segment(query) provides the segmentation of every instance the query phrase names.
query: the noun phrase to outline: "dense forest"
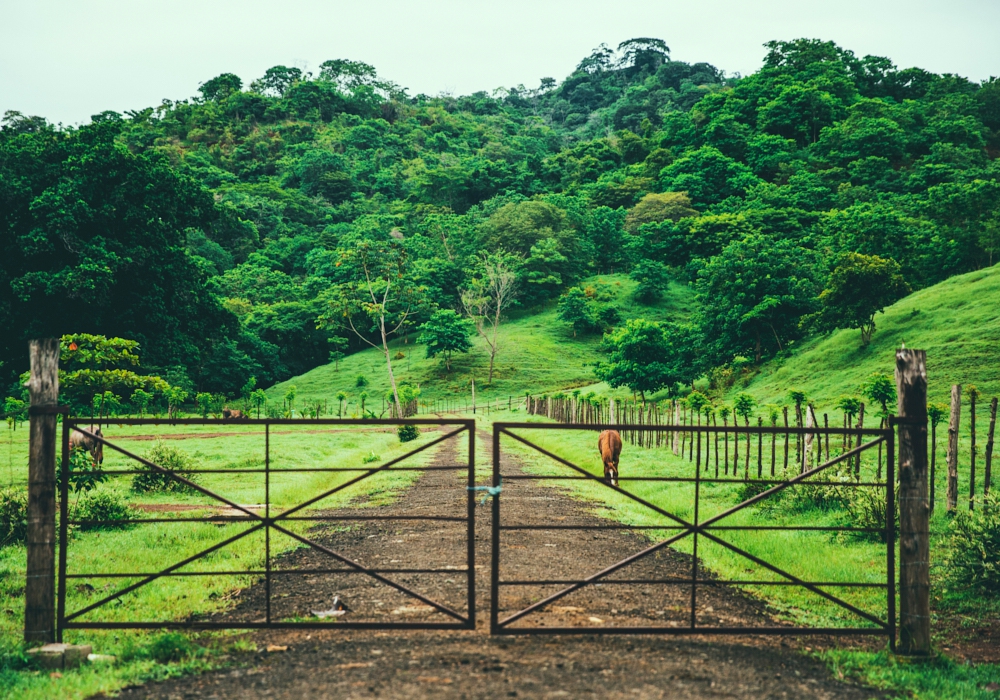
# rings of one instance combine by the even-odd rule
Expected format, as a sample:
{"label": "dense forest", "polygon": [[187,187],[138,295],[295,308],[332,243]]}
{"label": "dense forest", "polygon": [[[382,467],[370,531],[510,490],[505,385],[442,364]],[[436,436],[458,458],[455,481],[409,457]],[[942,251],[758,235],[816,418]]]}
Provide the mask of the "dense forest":
{"label": "dense forest", "polygon": [[[123,114],[104,112],[82,127],[57,127],[38,117],[8,111],[0,129],[0,325],[0,372],[7,387],[27,368],[27,338],[91,332],[139,340],[144,369],[188,390],[236,394],[253,377],[266,386],[366,346],[348,327],[351,292],[374,258],[407,312],[392,319],[388,331],[408,335],[439,310],[463,310],[462,296],[500,255],[516,277],[517,303],[526,310],[561,299],[585,320],[595,292],[573,286],[594,273],[630,272],[648,299],[670,279],[694,285],[701,306],[694,322],[667,335],[676,346],[676,376],[690,380],[713,368],[787,353],[804,334],[856,323],[850,304],[830,305],[881,264],[884,302],[952,275],[993,264],[1000,249],[1000,80],[978,83],[855,54],[823,40],[771,42],[762,68],[750,76],[730,76],[710,64],[674,61],[660,39],[636,39],[593,51],[562,81],[463,96],[412,96],[360,61],[330,60],[314,74],[278,65],[248,85],[231,73],[203,82],[196,97]],[[621,320],[594,308],[582,332],[610,331]],[[369,323],[356,330],[374,342],[381,329]]]}

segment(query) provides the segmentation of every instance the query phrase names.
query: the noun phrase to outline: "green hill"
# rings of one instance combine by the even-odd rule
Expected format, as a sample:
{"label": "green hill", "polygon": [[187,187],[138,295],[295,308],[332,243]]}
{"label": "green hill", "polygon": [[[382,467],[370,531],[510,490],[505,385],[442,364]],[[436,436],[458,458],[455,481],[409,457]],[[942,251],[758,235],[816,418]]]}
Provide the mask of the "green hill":
{"label": "green hill", "polygon": [[[426,359],[424,346],[412,341],[391,343],[392,353],[401,352],[406,357],[393,361],[393,369],[398,381],[420,386],[422,401],[448,397],[465,399],[471,396],[471,379],[476,378],[477,397],[482,401],[586,385],[593,382],[591,364],[600,358],[598,334],[574,337],[571,325],[558,319],[554,304],[536,313],[524,313],[501,326],[501,344],[497,359],[493,386],[486,387],[489,357],[484,341],[477,337],[470,353],[453,357],[451,372],[446,372],[441,359]],[[336,405],[335,395],[340,391],[348,393],[352,412],[362,389],[357,386],[357,375],[364,375],[368,382],[369,406],[378,411],[389,386],[384,358],[379,350],[371,349],[350,355],[339,363],[339,369],[332,364],[322,366],[268,389],[269,400],[280,402],[291,385],[296,387],[296,406],[308,406],[326,400],[331,407]],[[654,305],[640,305],[631,298],[636,283],[624,275],[603,275],[585,280],[582,285],[603,282],[610,287],[623,317],[683,320],[689,316],[694,304],[693,290],[685,285],[672,283],[661,301]]]}
{"label": "green hill", "polygon": [[789,358],[768,363],[744,386],[737,385],[731,392],[746,391],[763,403],[787,403],[787,392],[790,387],[801,389],[821,407],[830,407],[841,395],[856,395],[860,384],[873,372],[894,372],[894,352],[903,342],[907,347],[926,350],[929,401],[948,402],[952,383],[974,384],[986,398],[1000,395],[1000,265],[957,276],[909,295],[876,317],[877,329],[868,348],[861,347],[859,330],[844,330],[807,340]]}

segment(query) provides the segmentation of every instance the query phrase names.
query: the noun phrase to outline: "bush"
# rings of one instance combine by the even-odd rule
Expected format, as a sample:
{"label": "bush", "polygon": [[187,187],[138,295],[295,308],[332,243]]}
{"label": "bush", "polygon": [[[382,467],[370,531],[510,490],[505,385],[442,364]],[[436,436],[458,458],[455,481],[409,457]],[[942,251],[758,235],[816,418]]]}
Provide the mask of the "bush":
{"label": "bush", "polygon": [[201,649],[195,644],[182,634],[175,632],[170,632],[157,637],[147,648],[147,655],[154,660],[161,663],[177,662],[199,653]]}
{"label": "bush", "polygon": [[367,464],[376,462],[380,461],[381,457],[372,451],[362,459],[363,463]]}
{"label": "bush", "polygon": [[[141,493],[157,491],[180,492],[192,491],[189,486],[169,476],[140,463],[138,468],[141,472],[133,477],[131,488],[136,492]],[[180,451],[161,442],[157,441],[145,456],[146,459],[168,470],[181,470],[193,468],[193,464],[189,457]],[[194,482],[194,475],[188,474],[183,474],[184,478]]]}
{"label": "bush", "polygon": [[25,543],[27,531],[27,505],[28,499],[26,490],[10,488],[0,490],[0,546]]}
{"label": "bush", "polygon": [[[886,489],[882,487],[859,487],[850,489],[851,493],[847,497],[846,510],[850,519],[850,526],[857,527],[878,529],[878,532],[856,532],[851,534],[862,540],[885,543],[886,503]],[[894,502],[895,533],[898,539],[899,525],[898,490]]]}
{"label": "bush", "polygon": [[[137,517],[136,511],[128,505],[123,496],[116,491],[108,489],[101,489],[89,493],[78,502],[74,519],[83,520],[117,521],[131,519]],[[126,529],[134,524],[109,522],[105,524],[81,525],[81,530],[103,530]]]}
{"label": "bush", "polygon": [[1000,499],[991,494],[979,509],[971,512],[959,512],[951,522],[944,565],[948,577],[958,584],[995,597],[1000,593]]}
{"label": "bush", "polygon": [[409,442],[416,439],[420,433],[416,425],[410,425],[400,425],[397,432],[401,443]]}

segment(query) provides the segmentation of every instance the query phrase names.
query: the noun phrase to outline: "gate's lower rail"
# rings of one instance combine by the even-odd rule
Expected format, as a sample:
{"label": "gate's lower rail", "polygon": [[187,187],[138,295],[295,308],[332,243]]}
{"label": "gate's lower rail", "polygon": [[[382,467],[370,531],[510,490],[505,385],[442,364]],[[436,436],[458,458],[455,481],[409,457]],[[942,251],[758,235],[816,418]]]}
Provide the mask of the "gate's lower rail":
{"label": "gate's lower rail", "polygon": [[[306,628],[379,629],[475,629],[475,554],[474,549],[475,421],[461,419],[277,419],[233,421],[202,419],[113,419],[114,426],[212,426],[244,431],[263,430],[263,468],[205,469],[168,469],[111,441],[93,429],[90,419],[68,418],[63,422],[58,572],[57,577],[57,639],[68,629],[130,629],[171,628],[214,629]],[[98,470],[104,479],[154,472],[234,514],[220,515],[134,518],[107,520],[77,519],[70,513],[71,485],[75,477],[93,475],[93,469],[77,469],[72,458],[72,443],[79,443],[97,455],[98,448],[111,450],[145,467],[141,469]],[[245,530],[156,571],[95,572],[68,570],[68,554],[72,546],[70,528],[151,524],[156,523],[247,524]],[[428,568],[367,566],[306,534],[290,529],[294,521],[334,523],[429,521],[464,525],[465,549],[460,565]],[[407,598],[418,601],[434,614],[441,613],[447,621],[323,621],[275,619],[272,610],[272,582],[281,576],[356,575],[367,577]],[[265,588],[263,618],[255,620],[96,620],[83,618],[162,578],[258,576]],[[272,426],[393,427],[402,425],[430,426],[453,429],[397,457],[375,466],[276,468],[272,466]],[[366,479],[392,471],[435,471],[464,472],[467,486],[463,515],[310,514],[310,507]],[[256,533],[263,533],[263,567],[220,571],[193,571],[184,568]],[[345,481],[322,490],[294,506],[282,507],[275,502],[272,486],[275,476],[312,472],[353,475]],[[263,503],[249,508],[198,483],[200,474],[230,475],[241,478],[256,474],[263,478]],[[399,581],[397,577],[421,574],[465,577],[465,612],[456,609]],[[280,570],[272,567],[274,533],[291,539],[301,548],[321,553],[335,566]],[[464,464],[425,466],[396,466],[448,439],[466,437],[469,455]],[[67,587],[70,581],[108,579],[107,591],[117,579],[138,579],[78,609],[67,612]],[[456,479],[456,491],[463,487]]]}
{"label": "gate's lower rail", "polygon": [[[662,634],[885,635],[893,646],[896,634],[895,580],[895,428],[891,420],[887,429],[771,428],[758,426],[612,425],[533,423],[495,423],[493,433],[493,485],[524,483],[599,485],[588,496],[599,499],[601,492],[622,497],[660,522],[635,526],[616,522],[579,524],[507,522],[503,494],[493,497],[490,628],[493,634]],[[754,546],[739,546],[723,538],[722,533],[739,531],[767,536],[776,531],[869,534],[885,542],[884,577],[880,580],[807,580],[753,552]],[[585,577],[505,578],[506,557],[517,558],[505,546],[505,533],[532,531],[567,531],[636,530],[652,535],[654,541],[641,550]],[[707,625],[698,620],[698,596],[703,589],[737,586],[799,587],[858,622],[844,626],[748,625]],[[638,586],[662,592],[668,587],[690,587],[685,624],[612,626],[595,617],[596,624],[569,626],[531,620],[551,608],[553,603],[593,586]],[[630,476],[624,466],[616,484],[605,483],[595,449],[595,461],[586,468],[537,443],[557,432],[596,434],[603,430],[637,430],[688,433],[690,452],[671,455],[665,447],[655,469],[661,473]],[[774,501],[789,489],[826,486],[852,490],[870,488],[884,500],[885,520],[876,527],[804,524],[731,524],[733,516],[765,501]],[[689,538],[691,542],[690,572],[684,575],[613,578],[614,573],[627,576],[626,568]],[[711,545],[770,575],[770,579],[737,578],[719,579],[700,571],[699,546]],[[671,483],[690,490],[691,501],[686,509],[662,507],[647,491],[640,495],[632,485],[647,482]],[[735,505],[705,517],[705,485],[718,489],[722,484],[741,485],[750,495]],[[528,451],[549,458],[544,467],[510,468],[502,458],[502,439],[515,441]],[[843,589],[883,589],[885,603],[878,615],[845,600]],[[799,451],[791,472],[775,469],[774,442],[778,434],[794,438]],[[504,608],[504,590],[538,586],[539,593],[531,604],[512,611]],[[829,456],[830,436],[843,437],[841,454]],[[862,454],[877,448],[877,469],[862,460]],[[830,478],[832,466],[846,464],[848,477]],[[827,459],[812,454],[826,437]],[[725,474],[719,475],[721,437],[725,450]],[[763,444],[771,436],[770,475]],[[729,477],[729,446],[738,453]],[[578,560],[586,561],[585,540],[581,536]],[[541,592],[542,587],[560,587],[554,593]],[[522,435],[523,431],[534,431],[533,440]],[[671,533],[658,540],[656,532]]]}

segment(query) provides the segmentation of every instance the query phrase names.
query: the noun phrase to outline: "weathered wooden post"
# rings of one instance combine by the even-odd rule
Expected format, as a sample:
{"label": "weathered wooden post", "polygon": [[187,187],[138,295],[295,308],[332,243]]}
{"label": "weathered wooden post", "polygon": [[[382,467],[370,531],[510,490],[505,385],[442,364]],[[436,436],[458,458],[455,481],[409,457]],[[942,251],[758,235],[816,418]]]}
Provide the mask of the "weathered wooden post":
{"label": "weathered wooden post", "polygon": [[958,455],[958,445],[961,404],[961,385],[956,384],[951,387],[951,399],[947,449],[946,456],[948,474],[947,479],[946,502],[946,511],[951,514],[956,510],[958,494],[958,475],[957,471]]}
{"label": "weathered wooden post", "polygon": [[[898,652],[909,655],[929,655],[931,648],[929,596],[929,516],[927,458],[926,352],[919,350],[902,349],[897,350],[895,375],[898,395],[897,409],[899,429],[899,496],[900,530],[899,591],[900,596],[899,637]],[[886,488],[891,491],[893,484],[889,483]],[[894,546],[890,539],[888,547]]]}
{"label": "weathered wooden post", "polygon": [[991,482],[991,472],[997,409],[998,404],[998,400],[995,396],[990,403],[990,419],[988,428],[985,458],[984,481],[983,496],[984,494],[984,502],[989,493]]}
{"label": "weathered wooden post", "polygon": [[974,510],[975,493],[976,485],[976,454],[977,450],[976,435],[976,400],[979,393],[975,386],[970,385],[967,390],[970,400],[970,464],[969,487],[969,511]]}
{"label": "weathered wooden post", "polygon": [[56,469],[58,374],[60,341],[55,338],[30,341],[30,377],[28,383],[30,398],[30,432],[27,529],[27,573],[25,593],[25,619],[24,638],[27,643],[50,643],[55,641],[55,552],[56,530]]}

